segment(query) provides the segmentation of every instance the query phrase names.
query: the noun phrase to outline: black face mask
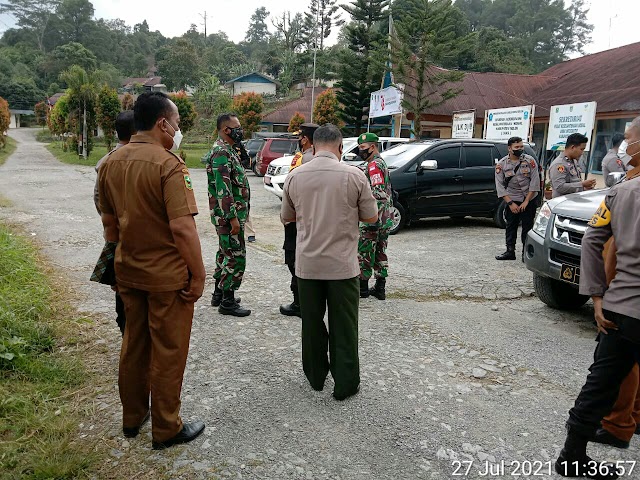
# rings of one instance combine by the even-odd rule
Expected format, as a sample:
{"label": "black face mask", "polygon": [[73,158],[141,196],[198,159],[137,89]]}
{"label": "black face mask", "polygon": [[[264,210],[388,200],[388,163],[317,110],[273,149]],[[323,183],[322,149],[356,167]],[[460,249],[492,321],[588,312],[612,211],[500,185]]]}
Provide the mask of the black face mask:
{"label": "black face mask", "polygon": [[303,151],[303,147],[302,140],[298,140],[298,146],[300,151]]}
{"label": "black face mask", "polygon": [[229,137],[236,143],[240,143],[243,139],[243,130],[240,126],[236,128],[230,128]]}
{"label": "black face mask", "polygon": [[524,150],[516,149],[518,150],[512,150],[513,155],[519,158],[524,154]]}
{"label": "black face mask", "polygon": [[365,149],[361,149],[360,151],[359,149],[359,156],[365,161],[369,159],[372,153],[371,151]]}

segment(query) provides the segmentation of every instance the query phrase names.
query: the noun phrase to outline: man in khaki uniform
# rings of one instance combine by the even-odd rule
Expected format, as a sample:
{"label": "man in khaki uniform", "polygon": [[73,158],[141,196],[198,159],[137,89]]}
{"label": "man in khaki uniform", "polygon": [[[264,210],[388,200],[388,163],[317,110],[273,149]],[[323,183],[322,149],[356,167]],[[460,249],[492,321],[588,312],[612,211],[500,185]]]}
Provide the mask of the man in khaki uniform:
{"label": "man in khaki uniform", "polygon": [[[318,391],[323,389],[327,374],[330,370],[335,382],[333,397],[340,401],[357,393],[360,384],[358,349],[359,266],[357,248],[359,233],[359,221],[372,224],[378,222],[378,207],[363,171],[339,162],[342,152],[342,134],[337,127],[329,124],[316,129],[313,141],[315,155],[312,161],[297,168],[286,177],[281,213],[281,222],[297,222],[296,273],[298,280],[302,318],[302,358],[304,371],[312,387]],[[323,319],[328,307],[328,333]],[[329,349],[330,359],[326,358]]]}
{"label": "man in khaki uniform", "polygon": [[605,156],[602,161],[602,171],[606,186],[611,187],[616,183],[616,180],[612,173],[625,173],[630,169],[628,165],[628,159],[621,158],[618,151],[624,139],[624,134],[617,133],[612,136],[612,147]]}
{"label": "man in khaki uniform", "polygon": [[[610,413],[619,395],[621,384],[640,359],[640,268],[638,261],[640,254],[640,117],[636,117],[625,134],[630,162],[634,168],[627,176],[627,180],[612,187],[590,223],[582,243],[580,274],[580,294],[591,296],[594,304],[594,315],[600,335],[589,374],[573,408],[569,412],[567,423],[567,438],[556,464],[556,471],[564,477],[618,478],[617,465],[594,461],[586,453],[587,444],[594,438],[604,416]],[[607,271],[603,250],[612,237],[615,244],[616,273],[608,286],[607,282]]]}
{"label": "man in khaki uniform", "polygon": [[588,141],[587,137],[579,133],[575,133],[568,136],[564,150],[562,154],[552,162],[549,171],[553,192],[552,194],[553,198],[574,193],[593,189],[596,183],[596,179],[586,180],[582,180],[581,174],[583,173],[578,163],[586,148]]}
{"label": "man in khaki uniform", "polygon": [[[205,429],[201,421],[184,425],[179,415],[181,386],[186,363],[195,302],[203,293],[205,275],[200,244],[193,216],[198,213],[189,172],[183,161],[168,149],[178,149],[182,136],[179,130],[179,113],[174,103],[162,92],[150,92],[140,95],[134,107],[135,128],[139,133],[133,136],[128,146],[113,153],[99,171],[99,204],[107,242],[117,242],[115,253],[116,281],[125,306],[127,320],[120,357],[119,388],[123,411],[123,432],[126,437],[135,437],[151,413],[152,421],[153,449],[159,449],[193,440]],[[151,393],[151,412],[148,404]]]}

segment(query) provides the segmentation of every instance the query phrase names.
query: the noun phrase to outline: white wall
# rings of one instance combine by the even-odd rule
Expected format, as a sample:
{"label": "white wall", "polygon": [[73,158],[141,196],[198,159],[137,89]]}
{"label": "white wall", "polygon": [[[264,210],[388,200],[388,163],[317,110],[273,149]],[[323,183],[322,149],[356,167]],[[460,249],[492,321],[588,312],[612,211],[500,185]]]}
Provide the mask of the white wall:
{"label": "white wall", "polygon": [[10,115],[10,123],[9,128],[12,129],[19,128],[20,126],[20,114],[16,114],[12,113]]}
{"label": "white wall", "polygon": [[266,95],[274,95],[276,92],[276,85],[272,83],[261,83],[239,82],[235,82],[233,85],[233,96],[239,95],[243,93],[248,92]]}

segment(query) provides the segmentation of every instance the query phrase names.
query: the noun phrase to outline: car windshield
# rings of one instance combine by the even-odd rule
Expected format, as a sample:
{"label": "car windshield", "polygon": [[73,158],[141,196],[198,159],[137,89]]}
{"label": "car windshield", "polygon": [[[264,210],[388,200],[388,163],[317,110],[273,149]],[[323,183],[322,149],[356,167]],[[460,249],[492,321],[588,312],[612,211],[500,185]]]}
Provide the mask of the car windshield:
{"label": "car windshield", "polygon": [[392,148],[386,151],[381,153],[381,157],[386,161],[388,167],[392,169],[402,167],[428,149],[433,144],[429,143],[418,143],[416,144],[399,144]]}

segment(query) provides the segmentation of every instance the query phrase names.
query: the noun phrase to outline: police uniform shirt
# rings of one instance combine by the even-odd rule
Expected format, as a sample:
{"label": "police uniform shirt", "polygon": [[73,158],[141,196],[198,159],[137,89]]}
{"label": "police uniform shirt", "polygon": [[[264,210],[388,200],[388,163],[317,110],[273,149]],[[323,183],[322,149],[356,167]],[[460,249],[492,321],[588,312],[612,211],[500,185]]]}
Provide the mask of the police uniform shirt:
{"label": "police uniform shirt", "polygon": [[582,171],[578,164],[578,160],[572,160],[562,154],[552,162],[549,171],[553,192],[552,196],[553,198],[573,193],[580,192],[584,190],[581,177]]}
{"label": "police uniform shirt", "polygon": [[604,179],[607,186],[611,187],[616,183],[614,178],[609,176],[609,174],[614,173],[625,173],[628,169],[623,162],[623,160],[618,156],[618,152],[614,150],[610,150],[605,156],[602,161],[602,170]]}
{"label": "police uniform shirt", "polygon": [[[590,223],[582,242],[580,276],[580,293],[589,296],[604,296],[603,308],[607,310],[640,320],[640,237],[640,166],[627,173],[627,179],[611,188]],[[616,247],[616,273],[608,288],[602,253],[605,243],[613,236]]]}
{"label": "police uniform shirt", "polygon": [[[506,156],[497,163],[495,169],[495,177],[497,196],[501,198],[508,195],[514,202],[523,202],[527,196],[529,192],[540,192],[540,176],[538,166],[534,158],[525,154],[518,161],[514,162],[510,161],[509,156]],[[506,179],[510,179],[506,188],[503,186]]]}
{"label": "police uniform shirt", "polygon": [[178,290],[188,287],[189,275],[187,266],[176,246],[169,223],[173,219],[198,213],[190,175],[184,161],[166,149],[148,134],[138,133],[132,137],[128,146],[112,153],[99,170],[99,207],[102,212],[115,216],[118,222],[119,242],[115,256],[115,267],[118,284],[130,288],[153,292],[165,292]]}

